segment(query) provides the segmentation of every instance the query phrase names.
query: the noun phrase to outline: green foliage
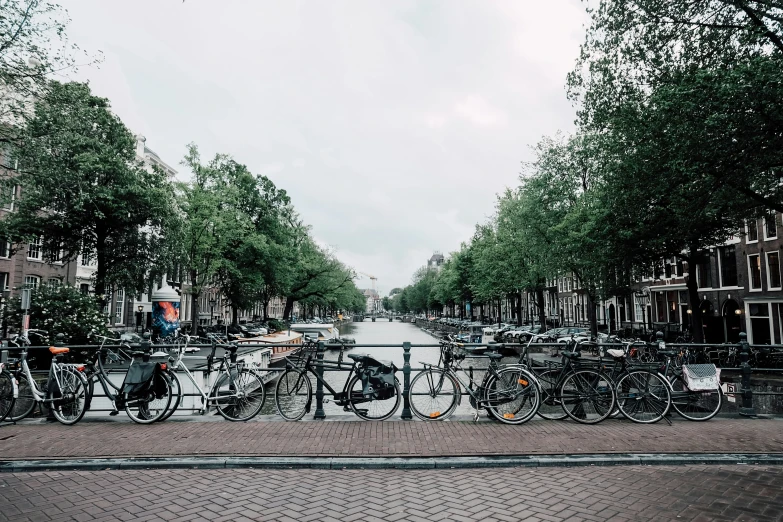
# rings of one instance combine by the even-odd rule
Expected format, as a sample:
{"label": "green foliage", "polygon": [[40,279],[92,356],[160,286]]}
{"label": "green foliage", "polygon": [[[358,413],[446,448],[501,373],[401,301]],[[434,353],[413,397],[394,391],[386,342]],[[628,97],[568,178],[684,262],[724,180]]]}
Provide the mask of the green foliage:
{"label": "green foliage", "polygon": [[36,102],[34,114],[22,132],[17,155],[24,168],[18,176],[2,180],[8,186],[20,185],[24,197],[18,201],[16,211],[6,215],[0,223],[0,230],[17,248],[34,237],[43,236],[44,258],[51,262],[63,251],[65,259],[73,259],[80,251],[97,257],[96,294],[102,295],[112,286],[139,291],[143,289],[146,276],[157,261],[168,258],[163,239],[164,226],[171,215],[173,191],[164,173],[154,169],[147,169],[136,162],[134,136],[111,111],[107,100],[93,96],[86,84],[53,82],[43,98]]}
{"label": "green foliage", "polygon": [[[47,286],[41,286],[32,292],[30,314],[30,328],[48,331],[49,342],[53,342],[57,334],[63,333],[69,343],[76,344],[87,344],[90,332],[105,334],[106,318],[100,312],[94,299],[81,293],[75,288],[66,285],[57,287]],[[20,307],[20,297],[14,297],[9,302],[7,323],[19,331],[22,323],[22,311]]]}

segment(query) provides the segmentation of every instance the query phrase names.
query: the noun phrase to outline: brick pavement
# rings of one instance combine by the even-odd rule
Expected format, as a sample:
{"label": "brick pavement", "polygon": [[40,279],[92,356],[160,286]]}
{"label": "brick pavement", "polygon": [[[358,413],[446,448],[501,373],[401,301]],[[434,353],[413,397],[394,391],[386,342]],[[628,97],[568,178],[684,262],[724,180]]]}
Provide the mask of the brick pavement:
{"label": "brick pavement", "polygon": [[173,421],[150,425],[137,425],[130,422],[84,422],[68,427],[56,423],[44,424],[32,422],[0,426],[0,460],[44,458],[117,457],[138,456],[157,457],[190,455],[197,456],[321,456],[325,457],[386,456],[406,457],[622,453],[783,453],[783,420],[775,419],[754,420],[717,418],[705,423],[696,423],[673,418],[673,424],[641,425],[619,420],[609,420],[595,426],[587,426],[568,421],[533,421],[520,426],[508,426],[490,422],[431,422],[397,421],[376,423],[357,421],[305,422],[252,422],[248,423]]}
{"label": "brick pavement", "polygon": [[0,475],[0,521],[128,520],[235,521],[363,521],[371,522],[422,521],[583,521],[677,520],[688,521],[770,521],[783,519],[783,467],[745,466],[689,466],[667,467],[617,466],[586,469],[554,468],[520,468],[464,470],[187,470],[67,472],[39,472]]}

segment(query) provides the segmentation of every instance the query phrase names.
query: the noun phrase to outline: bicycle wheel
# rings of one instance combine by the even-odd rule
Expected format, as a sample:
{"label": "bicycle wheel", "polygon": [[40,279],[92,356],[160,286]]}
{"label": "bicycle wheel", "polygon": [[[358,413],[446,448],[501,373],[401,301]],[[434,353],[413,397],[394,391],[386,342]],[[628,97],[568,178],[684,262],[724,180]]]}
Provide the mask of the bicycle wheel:
{"label": "bicycle wheel", "polygon": [[671,386],[672,406],[679,415],[688,420],[695,421],[705,421],[711,419],[720,411],[722,404],[722,394],[721,389],[705,391],[690,391],[681,376],[673,376],[670,380]]}
{"label": "bicycle wheel", "polygon": [[[234,379],[229,379],[228,374],[223,374],[217,388],[218,398],[215,402],[218,412],[226,419],[230,421],[246,421],[251,419],[259,413],[265,402],[265,389],[263,381],[255,372],[248,369],[243,369],[231,374]],[[228,394],[220,393],[227,390]]]}
{"label": "bicycle wheel", "polygon": [[3,370],[0,374],[0,421],[10,414],[14,406],[15,400],[14,393],[15,387],[13,377],[8,371]]}
{"label": "bicycle wheel", "polygon": [[539,410],[541,395],[535,380],[528,372],[520,368],[508,368],[502,369],[495,375],[490,376],[486,385],[484,398],[487,410],[498,420],[503,423],[516,425],[529,421]]}
{"label": "bicycle wheel", "polygon": [[635,370],[627,373],[620,378],[616,386],[617,406],[625,417],[637,423],[654,423],[662,419],[668,411],[671,404],[671,396],[667,382],[660,376],[652,372],[644,370]]}
{"label": "bicycle wheel", "polygon": [[149,424],[160,420],[170,407],[172,399],[172,384],[165,372],[162,376],[166,384],[165,390],[162,394],[158,395],[151,391],[144,397],[137,399],[126,400],[125,407],[126,414],[135,422],[141,424]]}
{"label": "bicycle wheel", "polygon": [[574,372],[567,376],[562,385],[560,391],[563,409],[570,418],[578,422],[586,424],[594,424],[603,420],[612,413],[615,403],[615,393],[610,379],[602,373],[593,370],[583,369]]}
{"label": "bicycle wheel", "polygon": [[312,399],[312,386],[307,372],[294,369],[289,369],[284,372],[282,376],[278,379],[275,390],[275,404],[278,412],[286,421],[298,421],[309,411]]}
{"label": "bicycle wheel", "polygon": [[86,412],[87,394],[88,384],[86,378],[78,371],[67,368],[62,368],[57,375],[60,381],[60,388],[61,398],[52,403],[52,413],[59,422],[66,425],[71,425],[75,424],[82,419]]}
{"label": "bicycle wheel", "polygon": [[172,398],[171,403],[166,411],[158,421],[164,421],[170,417],[178,408],[181,405],[183,397],[183,390],[179,379],[175,372],[168,369],[164,371],[170,382],[172,390]]}
{"label": "bicycle wheel", "polygon": [[540,405],[537,412],[540,417],[550,420],[560,420],[568,418],[562,407],[562,402],[557,385],[561,371],[557,369],[543,371],[537,374],[538,379],[541,386],[541,392]]}
{"label": "bicycle wheel", "polygon": [[460,385],[453,375],[438,368],[431,368],[419,372],[411,382],[408,395],[411,411],[416,417],[422,420],[442,420],[448,418],[456,409],[459,402]]}
{"label": "bicycle wheel", "polygon": [[30,415],[33,411],[37,402],[33,394],[32,389],[26,375],[20,374],[18,378],[18,395],[11,411],[7,419],[14,422],[21,420]]}
{"label": "bicycle wheel", "polygon": [[396,412],[400,405],[401,401],[401,392],[399,386],[395,378],[394,395],[386,399],[376,399],[364,396],[363,391],[363,384],[361,379],[358,375],[354,375],[347,387],[350,405],[355,414],[360,418],[364,420],[371,420],[380,421],[388,419]]}

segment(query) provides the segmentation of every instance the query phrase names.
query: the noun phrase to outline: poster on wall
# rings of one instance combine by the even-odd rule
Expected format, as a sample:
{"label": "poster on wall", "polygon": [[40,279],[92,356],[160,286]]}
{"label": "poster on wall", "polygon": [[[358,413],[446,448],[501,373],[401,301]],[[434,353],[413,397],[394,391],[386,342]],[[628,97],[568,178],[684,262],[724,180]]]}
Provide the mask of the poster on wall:
{"label": "poster on wall", "polygon": [[154,332],[158,335],[162,337],[174,334],[179,325],[179,316],[180,302],[159,301],[161,302],[153,302],[152,307],[152,324]]}

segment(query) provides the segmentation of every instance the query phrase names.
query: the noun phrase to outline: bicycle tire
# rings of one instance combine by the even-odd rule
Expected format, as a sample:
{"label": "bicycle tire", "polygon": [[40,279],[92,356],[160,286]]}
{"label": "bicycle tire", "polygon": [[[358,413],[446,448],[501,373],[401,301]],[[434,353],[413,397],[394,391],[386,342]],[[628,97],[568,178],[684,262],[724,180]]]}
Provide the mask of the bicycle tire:
{"label": "bicycle tire", "polygon": [[[363,384],[360,375],[354,375],[347,385],[348,399],[352,411],[362,420],[375,421],[382,421],[392,417],[399,407],[401,403],[402,396],[398,382],[395,380],[394,388],[395,392],[392,398],[382,400],[365,398],[363,394]],[[357,405],[363,406],[368,405],[367,410],[363,407],[359,408]],[[360,385],[356,389],[356,383]]]}
{"label": "bicycle tire", "polygon": [[125,408],[126,413],[131,420],[139,424],[150,424],[159,420],[166,412],[170,406],[172,399],[172,385],[165,373],[161,376],[166,381],[165,392],[161,397],[156,397],[151,394],[145,399],[141,399],[128,401],[126,397]]}
{"label": "bicycle tire", "polygon": [[491,375],[486,383],[484,400],[488,411],[501,423],[516,425],[523,424],[535,416],[540,406],[541,397],[539,388],[534,377],[524,369],[508,367],[498,371],[496,375]]}
{"label": "bicycle tire", "polygon": [[418,373],[410,383],[408,396],[411,412],[418,418],[425,421],[438,420],[444,420],[453,414],[459,404],[460,385],[453,375],[439,368],[432,368]]}
{"label": "bicycle tire", "polygon": [[60,390],[63,398],[55,403],[51,409],[52,413],[56,420],[65,425],[74,425],[83,418],[86,412],[86,407],[88,391],[88,385],[86,377],[80,372],[69,368],[62,368],[60,375]]}
{"label": "bicycle tire", "polygon": [[26,375],[20,374],[17,379],[18,395],[11,411],[7,419],[10,421],[15,422],[23,419],[30,415],[33,412],[37,402]]}
{"label": "bicycle tire", "polygon": [[[245,368],[237,372],[233,380],[235,384],[228,384],[231,396],[218,396],[215,402],[218,412],[227,420],[235,422],[241,422],[250,420],[258,414],[264,405],[266,397],[264,382],[255,372]],[[235,385],[242,390],[238,393],[232,389]],[[228,374],[223,374],[221,378],[228,379]],[[220,385],[216,389],[219,393]]]}
{"label": "bicycle tire", "polygon": [[610,378],[600,372],[588,369],[581,369],[573,372],[565,378],[560,388],[561,405],[566,414],[572,419],[583,424],[595,424],[602,421],[610,415],[614,408],[615,402],[615,393]]}
{"label": "bicycle tire", "polygon": [[720,410],[722,406],[722,393],[720,389],[703,392],[690,391],[682,378],[675,375],[670,378],[672,401],[672,407],[679,415],[688,420],[692,421],[701,422],[706,421],[714,417]]}
{"label": "bicycle tire", "polygon": [[169,407],[164,414],[157,422],[161,422],[166,420],[173,415],[182,403],[183,396],[183,392],[180,380],[174,371],[168,369],[164,371],[170,381],[172,389],[172,399]]}
{"label": "bicycle tire", "polygon": [[278,380],[275,389],[275,403],[278,413],[287,421],[298,421],[309,411],[312,398],[312,386],[307,372],[294,369],[287,369]]}
{"label": "bicycle tire", "polygon": [[561,370],[557,369],[551,369],[536,373],[539,382],[541,386],[541,392],[540,405],[537,414],[541,417],[548,420],[562,420],[568,417],[562,407],[557,384]]}
{"label": "bicycle tire", "polygon": [[650,424],[660,421],[668,412],[671,405],[671,397],[669,385],[665,380],[657,374],[646,370],[632,370],[622,376],[617,382],[615,389],[617,401],[617,407],[624,416],[635,423]]}
{"label": "bicycle tire", "polygon": [[13,409],[15,402],[14,391],[15,387],[14,382],[14,377],[7,370],[3,370],[0,374],[0,421],[10,414]]}

